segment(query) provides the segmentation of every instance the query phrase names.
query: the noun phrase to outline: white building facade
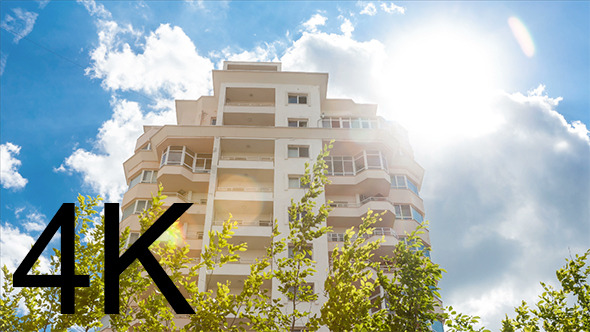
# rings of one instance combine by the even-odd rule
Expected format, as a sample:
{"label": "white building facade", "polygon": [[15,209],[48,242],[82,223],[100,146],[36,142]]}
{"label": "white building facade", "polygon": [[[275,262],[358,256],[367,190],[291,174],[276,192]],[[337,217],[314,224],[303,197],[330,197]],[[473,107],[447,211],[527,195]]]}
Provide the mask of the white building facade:
{"label": "white building facade", "polygon": [[[249,272],[249,265],[256,257],[264,255],[266,246],[270,243],[272,226],[275,221],[281,234],[289,234],[288,209],[291,199],[299,200],[305,189],[300,187],[299,177],[303,175],[305,162],[312,163],[324,145],[335,140],[327,161],[330,182],[318,204],[331,200],[333,209],[326,222],[334,231],[311,243],[318,273],[310,280],[321,299],[309,306],[318,313],[322,303],[323,285],[331,251],[343,242],[345,229],[358,225],[368,209],[386,213],[376,225],[375,236],[386,237],[378,255],[390,253],[397,242],[423,222],[425,210],[419,193],[425,171],[415,161],[404,130],[376,115],[377,105],[356,103],[348,99],[327,99],[328,73],[283,72],[280,63],[225,62],[223,70],[213,70],[214,96],[203,96],[196,100],[176,100],[177,125],[145,126],[143,134],[138,139],[134,155],[123,164],[129,188],[122,202],[123,217],[119,229],[131,228],[131,243],[139,236],[138,214],[148,206],[152,195],[161,183],[167,196],[165,207],[177,202],[192,202],[193,206],[179,219],[183,236],[190,249],[190,255],[197,260],[208,241],[208,230],[221,229],[221,223],[231,215],[240,224],[234,236],[235,242],[248,242],[248,249],[236,263],[224,265],[211,274],[199,273],[199,288],[204,291],[210,277],[212,282],[230,280],[237,288]],[[276,284],[265,284],[275,297],[281,297]],[[424,245],[431,246],[427,231],[422,237]]]}

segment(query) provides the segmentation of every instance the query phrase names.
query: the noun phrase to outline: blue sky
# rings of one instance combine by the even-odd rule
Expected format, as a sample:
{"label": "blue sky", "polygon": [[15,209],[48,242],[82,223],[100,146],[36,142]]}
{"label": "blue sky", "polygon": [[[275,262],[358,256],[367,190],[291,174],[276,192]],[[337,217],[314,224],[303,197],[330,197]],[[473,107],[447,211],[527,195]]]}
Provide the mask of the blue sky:
{"label": "blue sky", "polygon": [[16,266],[40,231],[63,202],[73,202],[77,193],[105,195],[111,202],[119,199],[125,187],[121,163],[130,156],[143,124],[174,123],[173,98],[188,99],[211,93],[210,74],[224,60],[282,61],[284,70],[329,72],[328,97],[351,97],[358,102],[378,103],[380,114],[407,127],[417,160],[427,169],[422,192],[430,222],[434,259],[449,271],[441,284],[445,304],[482,316],[489,326],[498,328],[499,319],[522,299],[532,300],[539,291],[538,281],[555,282],[553,273],[570,253],[576,254],[590,247],[590,142],[587,127],[590,123],[590,3],[586,2],[251,2],[176,2],[1,1],[0,143],[2,147],[2,180],[0,211],[2,230],[2,264]]}

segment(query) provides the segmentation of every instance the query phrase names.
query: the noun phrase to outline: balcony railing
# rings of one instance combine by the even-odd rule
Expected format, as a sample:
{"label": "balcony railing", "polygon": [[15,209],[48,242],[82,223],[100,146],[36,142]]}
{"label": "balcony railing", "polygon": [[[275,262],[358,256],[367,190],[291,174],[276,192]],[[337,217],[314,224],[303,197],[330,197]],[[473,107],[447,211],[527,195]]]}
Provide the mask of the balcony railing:
{"label": "balcony railing", "polygon": [[275,103],[273,102],[239,102],[226,101],[225,105],[228,106],[250,106],[250,107],[254,106],[271,107],[275,106]]}
{"label": "balcony railing", "polygon": [[273,188],[271,187],[219,187],[218,186],[217,191],[232,192],[273,192]]}
{"label": "balcony railing", "polygon": [[360,207],[365,204],[372,201],[383,201],[390,202],[392,205],[393,203],[389,201],[387,197],[363,197],[360,203],[342,202],[335,202],[329,203],[330,207],[337,208],[341,207],[348,208],[356,208]]}
{"label": "balcony railing", "polygon": [[212,160],[212,155],[210,154],[195,153],[193,152],[185,146],[169,146],[162,154],[160,167],[167,165],[181,165],[196,173],[210,172]]}
{"label": "balcony railing", "polygon": [[336,176],[354,176],[367,169],[379,169],[388,171],[388,166],[386,157],[381,151],[377,150],[371,151],[363,151],[353,156],[329,156],[324,158],[328,167],[327,171],[327,175]]}
{"label": "balcony railing", "polygon": [[162,192],[162,195],[164,195],[168,197],[175,197],[187,203],[202,204],[207,204],[207,199],[190,199],[185,195],[178,192]]}
{"label": "balcony railing", "polygon": [[[376,227],[371,235],[366,235],[365,238],[368,238],[374,236],[392,236],[396,237],[397,240],[399,238],[393,229],[389,227]],[[333,242],[344,242],[344,239],[345,233],[328,233],[328,241]],[[352,238],[352,240],[355,240],[358,236],[355,234]]]}
{"label": "balcony railing", "polygon": [[223,160],[244,161],[273,161],[275,157],[271,156],[221,156],[220,159]]}
{"label": "balcony railing", "polygon": [[[257,226],[268,227],[272,226],[272,222],[269,218],[269,220],[259,220],[249,221],[231,219],[235,222],[240,226]],[[218,226],[222,226],[224,222],[223,220],[219,220],[217,221],[213,221],[213,225]]]}

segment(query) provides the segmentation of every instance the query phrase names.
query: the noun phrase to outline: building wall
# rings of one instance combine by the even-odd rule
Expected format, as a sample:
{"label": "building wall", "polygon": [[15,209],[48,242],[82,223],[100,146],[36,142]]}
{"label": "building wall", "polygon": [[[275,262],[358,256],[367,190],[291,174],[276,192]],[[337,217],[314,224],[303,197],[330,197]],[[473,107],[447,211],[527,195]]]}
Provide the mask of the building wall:
{"label": "building wall", "polygon": [[[398,186],[392,176],[402,176],[418,190],[421,186],[424,171],[415,161],[404,130],[376,116],[377,105],[357,104],[348,99],[326,99],[327,74],[280,72],[280,64],[263,63],[260,71],[255,70],[257,63],[227,63],[224,68],[240,68],[236,70],[213,71],[214,96],[204,96],[196,100],[176,101],[178,125],[145,126],[143,135],[138,138],[135,154],[123,164],[128,183],[147,170],[158,171],[157,182],[162,183],[167,196],[165,207],[175,202],[194,202],[193,206],[181,219],[183,232],[192,254],[198,257],[208,242],[208,230],[220,228],[220,222],[231,214],[241,223],[235,236],[249,242],[249,250],[242,256],[243,264],[229,264],[214,272],[210,278],[238,280],[249,273],[248,262],[263,253],[270,238],[270,221],[276,221],[281,234],[289,234],[288,211],[291,200],[299,200],[305,189],[289,188],[289,177],[303,175],[305,162],[312,164],[324,145],[335,138],[331,156],[348,158],[345,167],[352,167],[346,175],[329,175],[332,182],[318,201],[318,206],[330,200],[335,204],[326,224],[334,227],[333,234],[315,240],[313,244],[313,258],[317,263],[317,274],[310,279],[321,298],[309,307],[318,314],[323,300],[323,282],[329,267],[330,252],[338,243],[338,236],[351,226],[358,225],[368,208],[388,212],[377,225],[386,237],[382,252],[390,250],[405,233],[415,229],[424,213],[424,204],[418,194],[412,190]],[[157,189],[157,184],[139,182],[124,195],[122,211],[139,206],[136,200],[147,200]],[[132,232],[139,232],[136,212],[121,221],[121,228],[130,227]],[[289,147],[307,148],[307,156],[289,156]],[[301,104],[288,103],[290,93],[307,97],[306,102]],[[289,119],[307,120],[307,128],[289,127]],[[208,276],[203,269],[199,274],[199,289],[205,290]],[[275,282],[271,286],[273,297],[282,297]],[[332,171],[338,172],[339,162],[334,159]],[[431,244],[427,233],[422,236],[426,245]],[[328,122],[332,128],[323,128]],[[177,164],[182,160],[188,165]]]}

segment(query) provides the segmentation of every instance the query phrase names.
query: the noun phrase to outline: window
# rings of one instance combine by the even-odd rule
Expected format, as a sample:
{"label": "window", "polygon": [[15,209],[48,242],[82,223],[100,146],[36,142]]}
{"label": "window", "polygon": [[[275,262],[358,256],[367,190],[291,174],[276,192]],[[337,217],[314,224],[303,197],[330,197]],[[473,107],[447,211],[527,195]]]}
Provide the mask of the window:
{"label": "window", "polygon": [[418,189],[417,185],[412,182],[407,176],[403,175],[392,175],[391,178],[391,186],[392,188],[401,189],[409,189],[417,195],[419,195]]}
{"label": "window", "polygon": [[307,127],[308,125],[308,121],[303,119],[289,119],[288,122],[288,126],[291,127]]}
{"label": "window", "polygon": [[148,143],[141,147],[140,150],[151,150],[151,143],[148,142]]}
{"label": "window", "polygon": [[412,206],[407,204],[394,204],[396,219],[407,219],[407,220],[411,219],[416,220],[420,225],[423,221],[423,215]]}
{"label": "window", "polygon": [[138,200],[133,203],[123,210],[122,220],[126,219],[129,216],[133,214],[138,214],[151,207],[151,200]]}
{"label": "window", "polygon": [[289,146],[288,149],[288,157],[291,158],[308,158],[309,156],[309,147],[307,146]]}
{"label": "window", "polygon": [[342,117],[327,117],[322,119],[322,128],[359,128],[368,129],[379,128],[379,121],[375,118],[364,118]]}
{"label": "window", "polygon": [[291,104],[307,104],[307,94],[289,94],[288,97],[288,103]]}
{"label": "window", "polygon": [[394,204],[396,218],[399,219],[412,219],[410,205],[406,205],[396,204],[395,206]]}
{"label": "window", "polygon": [[127,238],[126,248],[130,247],[134,242],[136,242],[139,237],[140,234],[137,232],[131,232],[129,235],[128,240]]}
{"label": "window", "polygon": [[291,189],[298,189],[309,188],[309,184],[303,184],[302,181],[303,176],[289,176],[288,187]]}
{"label": "window", "polygon": [[212,125],[216,125],[216,119],[217,121],[216,117],[212,117],[210,123]]}
{"label": "window", "polygon": [[344,176],[349,175],[355,175],[355,172],[353,162],[353,156],[329,156],[324,159],[328,167],[327,172],[328,175]]}
{"label": "window", "polygon": [[153,170],[143,170],[142,172],[133,178],[131,180],[129,184],[129,189],[133,187],[139,183],[157,183],[157,171]]}

